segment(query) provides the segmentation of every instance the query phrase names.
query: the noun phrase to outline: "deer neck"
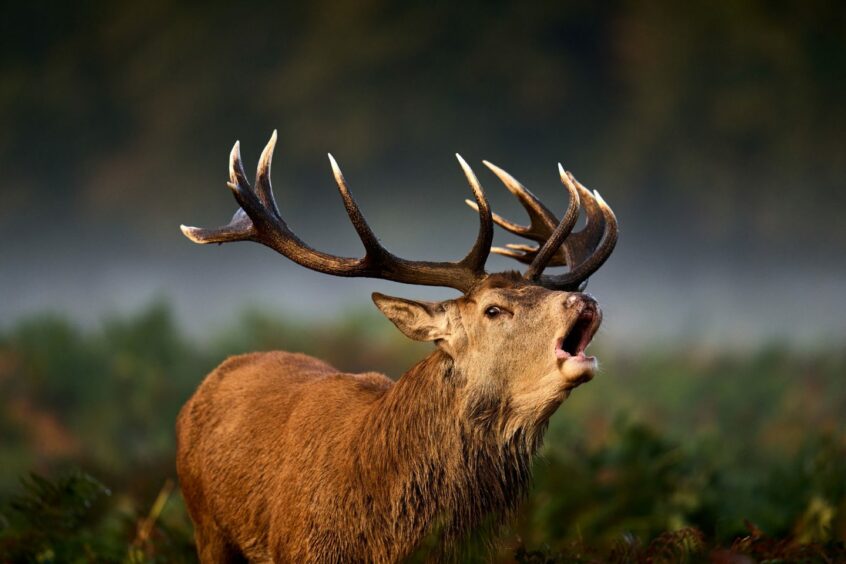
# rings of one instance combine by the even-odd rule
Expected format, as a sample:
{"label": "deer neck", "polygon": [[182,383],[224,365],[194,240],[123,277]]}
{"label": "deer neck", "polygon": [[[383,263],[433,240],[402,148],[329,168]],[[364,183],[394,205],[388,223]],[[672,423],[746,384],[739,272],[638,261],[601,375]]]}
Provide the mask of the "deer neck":
{"label": "deer neck", "polygon": [[531,438],[522,430],[505,432],[507,408],[490,402],[476,401],[467,397],[464,376],[457,371],[451,357],[437,350],[408,371],[373,407],[356,453],[362,478],[380,493],[392,516],[396,535],[405,536],[424,535],[434,524],[441,527],[443,539],[453,542],[484,522],[495,526],[514,511],[526,492],[531,476],[531,458],[539,443],[533,432]]}

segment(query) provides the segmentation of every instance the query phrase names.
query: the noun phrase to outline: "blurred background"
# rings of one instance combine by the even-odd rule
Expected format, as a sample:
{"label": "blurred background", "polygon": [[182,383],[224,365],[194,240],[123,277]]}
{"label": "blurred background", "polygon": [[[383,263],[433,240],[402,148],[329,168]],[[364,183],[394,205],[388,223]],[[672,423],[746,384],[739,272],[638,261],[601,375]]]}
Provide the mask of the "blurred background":
{"label": "blurred background", "polygon": [[[362,251],[337,195],[325,153],[336,156],[370,224],[391,251],[413,259],[455,260],[472,245],[478,221],[462,201],[470,193],[453,154],[459,151],[475,168],[496,212],[523,223],[524,213],[481,162],[485,158],[507,169],[560,214],[567,203],[555,169],[559,161],[612,205],[622,226],[618,248],[588,287],[603,305],[606,320],[594,347],[605,365],[598,378],[573,396],[554,417],[535,491],[507,541],[553,558],[575,547],[648,546],[662,534],[694,527],[711,542],[727,546],[760,533],[798,543],[843,541],[846,536],[846,351],[846,189],[846,13],[837,2],[677,2],[439,3],[428,2],[186,3],[158,2],[5,3],[0,24],[0,241],[0,499],[32,511],[0,510],[0,547],[66,546],[27,529],[43,507],[67,504],[73,531],[91,532],[81,545],[141,558],[187,558],[190,533],[177,493],[171,493],[174,414],[204,375],[228,354],[272,348],[310,351],[346,370],[381,369],[396,378],[429,348],[405,342],[369,303],[374,290],[416,298],[453,298],[453,291],[335,278],[311,272],[254,243],[198,248],[180,235],[178,224],[213,226],[227,222],[236,206],[226,186],[228,152],[237,138],[249,172],[274,128],[279,130],[274,172],[275,193],[284,217],[304,240],[324,251],[356,257]],[[516,263],[492,256],[488,270],[515,269]],[[19,482],[29,470],[48,476],[45,482]],[[76,501],[99,510],[76,515]],[[498,231],[496,244],[518,241]],[[89,475],[112,488],[105,494]]]}

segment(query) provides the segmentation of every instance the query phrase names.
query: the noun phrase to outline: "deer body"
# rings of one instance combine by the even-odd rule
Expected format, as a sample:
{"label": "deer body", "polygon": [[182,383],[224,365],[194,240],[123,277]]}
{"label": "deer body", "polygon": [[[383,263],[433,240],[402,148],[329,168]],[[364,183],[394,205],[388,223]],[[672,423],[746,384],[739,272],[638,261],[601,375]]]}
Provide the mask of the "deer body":
{"label": "deer body", "polygon": [[[353,200],[333,159],[333,168],[346,208],[368,252],[362,260],[336,257],[311,249],[291,232],[279,214],[270,189],[269,168],[275,134],[261,158],[254,192],[247,184],[235,145],[230,164],[231,186],[241,207],[229,225],[215,230],[182,227],[185,235],[199,243],[257,240],[309,268],[334,275],[379,277],[402,282],[449,286],[461,290],[462,297],[433,304],[374,294],[375,305],[409,338],[436,343],[437,349],[395,382],[378,373],[348,374],[307,355],[277,352],[232,357],[212,372],[182,409],[177,424],[177,468],[202,562],[253,561],[298,562],[395,562],[410,556],[432,532],[445,550],[482,524],[497,526],[514,511],[527,490],[532,456],[540,445],[550,416],[577,386],[593,377],[597,361],[583,353],[601,323],[601,311],[593,298],[578,291],[583,280],[604,262],[616,242],[616,221],[608,206],[561,169],[561,177],[571,196],[570,206],[560,222],[506,172],[489,165],[527,209],[533,222],[526,228],[492,215],[478,183],[466,163],[461,162],[473,188],[480,217],[480,233],[471,252],[458,263],[411,262],[391,255],[379,245]],[[537,248],[523,246],[493,250],[531,264],[527,273],[485,274],[483,266],[490,249],[492,223],[544,244]],[[582,197],[588,216],[587,228],[570,236]],[[571,266],[565,275],[541,276],[548,264]]]}
{"label": "deer body", "polygon": [[[462,425],[454,382],[446,377],[451,363],[438,351],[405,374],[396,384],[379,374],[344,374],[315,359],[286,353],[271,353],[232,358],[212,373],[185,408],[179,422],[180,457],[178,461],[183,491],[196,522],[202,561],[220,561],[240,552],[252,560],[284,562],[399,561],[411,553],[434,525],[441,525],[446,541],[479,524],[480,519],[495,512],[506,513],[515,507],[528,482],[529,460],[536,443],[521,434],[503,443],[490,428],[484,434]],[[203,468],[202,475],[193,475],[192,468]]]}

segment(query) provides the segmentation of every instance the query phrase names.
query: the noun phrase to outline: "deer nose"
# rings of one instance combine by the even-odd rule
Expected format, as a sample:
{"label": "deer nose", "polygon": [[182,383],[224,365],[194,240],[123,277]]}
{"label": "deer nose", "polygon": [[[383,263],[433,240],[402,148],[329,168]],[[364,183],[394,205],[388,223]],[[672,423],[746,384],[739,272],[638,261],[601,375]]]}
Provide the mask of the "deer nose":
{"label": "deer nose", "polygon": [[590,294],[578,292],[570,293],[565,301],[564,305],[566,309],[572,309],[577,307],[598,309],[598,305],[595,299]]}

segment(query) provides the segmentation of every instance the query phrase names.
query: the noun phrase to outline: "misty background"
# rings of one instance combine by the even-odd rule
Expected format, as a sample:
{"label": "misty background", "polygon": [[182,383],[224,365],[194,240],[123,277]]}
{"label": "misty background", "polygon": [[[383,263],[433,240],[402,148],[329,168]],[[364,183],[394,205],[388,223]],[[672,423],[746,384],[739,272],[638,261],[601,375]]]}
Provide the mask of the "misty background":
{"label": "misty background", "polygon": [[[227,222],[236,206],[226,186],[228,150],[238,138],[249,175],[273,129],[280,131],[272,178],[283,217],[306,242],[325,251],[357,257],[362,251],[334,187],[326,153],[336,156],[369,222],[388,249],[409,259],[456,260],[473,242],[478,221],[462,201],[470,192],[453,154],[461,152],[478,174],[495,211],[524,224],[526,215],[481,162],[485,158],[507,169],[559,214],[567,203],[555,169],[559,160],[590,188],[598,189],[616,212],[621,228],[620,243],[608,263],[591,279],[589,289],[606,309],[602,343],[616,347],[691,345],[747,349],[775,340],[791,347],[842,346],[846,332],[846,222],[846,17],[837,2],[658,2],[556,3],[258,3],[241,8],[229,3],[6,3],[0,26],[0,197],[0,329],[36,312],[55,311],[91,326],[108,313],[137,311],[158,300],[170,304],[182,328],[201,338],[246,307],[317,319],[370,308],[369,293],[375,290],[416,298],[450,298],[454,291],[330,277],[309,271],[254,243],[199,248],[179,234],[179,223],[211,227]],[[522,266],[492,255],[489,272]],[[495,243],[522,242],[498,230]]]}

